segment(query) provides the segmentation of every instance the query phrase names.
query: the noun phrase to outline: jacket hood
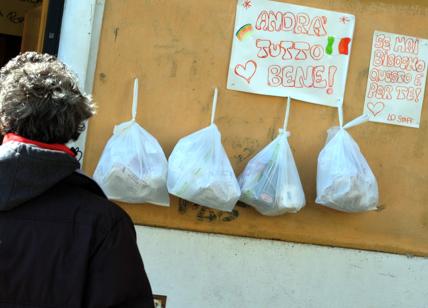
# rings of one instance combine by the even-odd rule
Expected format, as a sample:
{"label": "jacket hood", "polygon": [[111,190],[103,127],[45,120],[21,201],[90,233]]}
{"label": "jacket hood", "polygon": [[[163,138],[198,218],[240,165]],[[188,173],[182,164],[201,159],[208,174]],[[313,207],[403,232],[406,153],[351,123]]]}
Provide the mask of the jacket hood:
{"label": "jacket hood", "polygon": [[59,182],[72,174],[75,170],[80,168],[79,162],[68,154],[60,151],[45,149],[32,144],[28,144],[15,141],[11,141],[0,145],[0,211],[4,211],[12,209],[42,194]]}

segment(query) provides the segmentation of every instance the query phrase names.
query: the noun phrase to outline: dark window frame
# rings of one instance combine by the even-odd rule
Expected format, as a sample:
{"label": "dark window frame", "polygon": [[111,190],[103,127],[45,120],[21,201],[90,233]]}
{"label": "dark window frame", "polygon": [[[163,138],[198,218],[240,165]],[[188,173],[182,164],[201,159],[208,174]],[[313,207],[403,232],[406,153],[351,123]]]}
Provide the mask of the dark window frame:
{"label": "dark window frame", "polygon": [[61,31],[62,17],[63,19],[64,4],[65,0],[49,0],[48,10],[45,31],[43,45],[43,52],[56,56],[58,55],[59,44]]}

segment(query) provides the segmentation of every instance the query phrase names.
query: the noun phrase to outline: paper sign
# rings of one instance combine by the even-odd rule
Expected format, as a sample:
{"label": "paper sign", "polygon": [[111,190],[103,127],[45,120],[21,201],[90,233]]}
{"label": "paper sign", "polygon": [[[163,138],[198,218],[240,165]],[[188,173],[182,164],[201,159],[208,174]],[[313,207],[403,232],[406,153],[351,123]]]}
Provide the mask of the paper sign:
{"label": "paper sign", "polygon": [[373,38],[373,42],[368,81],[365,99],[364,112],[369,115],[371,121],[419,128],[420,119],[425,89],[427,71],[428,53],[428,40],[401,35],[375,31]]}
{"label": "paper sign", "polygon": [[228,89],[267,95],[290,97],[308,102],[331,106],[337,106],[338,99],[343,99],[345,88],[355,20],[353,15],[318,9],[278,2],[262,0],[238,0],[231,57],[228,76]]}

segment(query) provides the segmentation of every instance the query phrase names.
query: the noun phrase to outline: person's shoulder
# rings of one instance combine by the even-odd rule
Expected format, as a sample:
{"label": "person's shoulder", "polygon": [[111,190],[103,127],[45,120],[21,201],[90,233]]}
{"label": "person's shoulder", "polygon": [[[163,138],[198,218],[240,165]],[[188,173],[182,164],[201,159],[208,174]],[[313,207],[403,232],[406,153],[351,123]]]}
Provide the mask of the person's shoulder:
{"label": "person's shoulder", "polygon": [[75,173],[67,179],[61,182],[61,186],[67,193],[69,200],[63,202],[68,204],[73,203],[71,206],[77,207],[79,219],[82,223],[93,223],[94,218],[101,229],[108,229],[114,228],[114,225],[120,222],[127,222],[132,224],[130,217],[123,209],[113,202],[107,199],[107,198],[95,181],[86,175],[79,173]]}
{"label": "person's shoulder", "polygon": [[132,224],[130,217],[124,210],[114,203],[107,199],[99,186],[90,178],[82,174],[76,173],[63,180],[42,195],[30,201],[28,205],[21,208],[22,213],[31,211],[32,216],[42,220],[65,224],[70,223],[80,225],[85,225],[98,232],[105,233],[112,229],[119,223],[123,223]]}

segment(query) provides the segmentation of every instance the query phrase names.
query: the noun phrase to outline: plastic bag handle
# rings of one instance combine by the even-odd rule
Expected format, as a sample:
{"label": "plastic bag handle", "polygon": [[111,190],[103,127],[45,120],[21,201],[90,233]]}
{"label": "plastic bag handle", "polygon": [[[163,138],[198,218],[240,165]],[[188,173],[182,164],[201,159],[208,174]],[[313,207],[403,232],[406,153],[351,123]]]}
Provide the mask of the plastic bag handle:
{"label": "plastic bag handle", "polygon": [[138,101],[138,78],[135,78],[134,82],[133,95],[132,113],[132,120],[135,121],[137,113]]}
{"label": "plastic bag handle", "polygon": [[345,129],[347,129],[361,124],[368,121],[369,119],[369,115],[365,114],[362,115],[349,122],[342,127]]}
{"label": "plastic bag handle", "polygon": [[214,123],[215,115],[217,104],[218,93],[218,89],[216,88],[215,87],[214,92],[212,106],[211,120],[211,124],[213,124]]}
{"label": "plastic bag handle", "polygon": [[286,133],[288,124],[290,110],[291,102],[291,98],[289,97],[287,97],[287,102],[285,112],[285,116],[283,126],[284,133],[285,131]]}
{"label": "plastic bag handle", "polygon": [[344,125],[343,124],[343,102],[341,98],[339,98],[338,101],[338,112],[339,122],[340,128],[347,129],[361,124],[368,121],[369,120],[369,116],[366,114],[364,114],[356,118]]}
{"label": "plastic bag handle", "polygon": [[338,100],[338,112],[339,124],[340,128],[343,128],[343,101],[340,97]]}

